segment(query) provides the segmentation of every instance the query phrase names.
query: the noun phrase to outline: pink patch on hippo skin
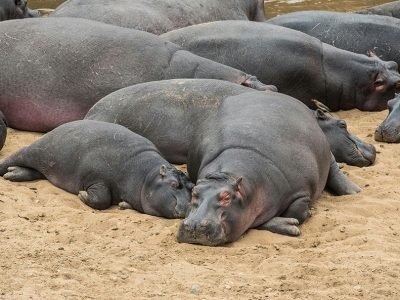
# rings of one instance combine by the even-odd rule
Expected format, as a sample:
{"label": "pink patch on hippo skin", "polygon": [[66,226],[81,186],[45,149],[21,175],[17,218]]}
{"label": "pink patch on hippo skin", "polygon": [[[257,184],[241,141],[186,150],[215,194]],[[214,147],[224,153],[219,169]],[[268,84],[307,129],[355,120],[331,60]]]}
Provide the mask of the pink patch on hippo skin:
{"label": "pink patch on hippo skin", "polygon": [[229,192],[223,191],[225,192],[221,192],[219,196],[219,205],[222,207],[226,207],[230,206],[231,202],[231,196]]}

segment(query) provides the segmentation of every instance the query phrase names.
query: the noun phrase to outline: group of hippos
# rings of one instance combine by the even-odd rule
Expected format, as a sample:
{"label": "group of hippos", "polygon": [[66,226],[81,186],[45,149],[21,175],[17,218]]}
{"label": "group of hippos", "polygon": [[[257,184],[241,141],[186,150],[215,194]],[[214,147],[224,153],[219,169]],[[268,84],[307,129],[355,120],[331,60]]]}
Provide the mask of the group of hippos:
{"label": "group of hippos", "polygon": [[[67,0],[45,19],[28,8],[26,0],[1,0],[0,5],[0,88],[0,142],[2,147],[6,138],[7,126],[21,130],[49,132],[29,146],[0,161],[0,175],[10,181],[27,181],[45,178],[58,187],[75,194],[87,205],[95,209],[105,209],[117,203],[122,209],[134,209],[143,213],[169,218],[184,218],[177,233],[177,241],[214,246],[235,241],[251,227],[292,236],[300,235],[299,225],[309,217],[310,204],[326,189],[337,195],[353,194],[362,190],[347,178],[338,166],[337,161],[363,167],[374,164],[376,153],[374,146],[364,142],[347,131],[345,121],[337,119],[329,112],[356,108],[363,111],[377,111],[389,108],[389,115],[374,133],[377,141],[400,142],[400,98],[395,95],[400,89],[400,39],[400,1],[357,13],[342,13],[319,11],[296,12],[265,20],[264,0]],[[186,164],[189,176],[175,168],[173,164]]]}

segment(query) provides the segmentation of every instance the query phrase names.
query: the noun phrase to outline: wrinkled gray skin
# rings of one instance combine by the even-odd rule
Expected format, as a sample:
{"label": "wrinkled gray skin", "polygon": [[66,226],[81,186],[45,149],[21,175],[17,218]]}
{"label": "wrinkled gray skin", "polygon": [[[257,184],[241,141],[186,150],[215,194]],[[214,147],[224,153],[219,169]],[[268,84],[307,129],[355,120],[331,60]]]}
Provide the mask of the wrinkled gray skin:
{"label": "wrinkled gray skin", "polygon": [[[365,56],[338,49],[300,32],[265,23],[237,21],[220,21],[183,28],[161,35],[165,39],[175,43],[200,56],[237,68],[255,75],[263,82],[268,82],[277,86],[280,92],[292,96],[313,108],[311,100],[316,99],[329,107],[331,111],[356,108],[367,111],[374,110],[382,110],[386,108],[386,102],[394,96],[396,84],[400,82],[400,76],[395,62],[384,62],[375,57],[369,58]],[[377,82],[377,78],[385,78],[384,82]]]}
{"label": "wrinkled gray skin", "polygon": [[198,181],[192,192],[192,201],[186,218],[180,225],[177,238],[178,242],[192,243],[215,246],[234,241],[250,228],[259,228],[282,234],[296,236],[300,234],[298,226],[308,218],[310,204],[319,197],[324,187],[339,195],[356,193],[361,190],[340,171],[330,151],[328,143],[313,114],[305,105],[293,98],[279,93],[264,93],[253,92],[230,97],[224,99],[215,117],[197,129],[190,147],[187,166],[190,178]]}
{"label": "wrinkled gray skin", "polygon": [[2,149],[5,143],[7,134],[7,122],[2,112],[0,110],[0,150]]}
{"label": "wrinkled gray skin", "polygon": [[398,94],[396,97],[388,102],[388,107],[389,111],[388,115],[384,121],[379,125],[375,132],[375,140],[381,142],[396,143],[400,143],[400,97]]}
{"label": "wrinkled gray skin", "polygon": [[[125,88],[110,94],[103,98],[90,109],[85,119],[96,120],[120,124],[152,141],[169,162],[177,164],[183,164],[187,162],[187,156],[189,151],[190,143],[193,138],[195,128],[216,114],[219,105],[225,97],[251,92],[251,89],[223,81],[207,79],[179,79],[145,83]],[[362,141],[347,131],[345,122],[319,110],[315,114],[318,123],[326,135],[334,155],[337,161],[361,167],[371,165],[375,159],[375,148],[371,145]]]}
{"label": "wrinkled gray skin", "polygon": [[225,80],[263,90],[271,87],[264,85],[255,78],[243,72],[197,56],[152,34],[78,18],[34,18],[36,19],[14,20],[0,23],[0,64],[2,68],[0,79],[0,109],[6,117],[10,127],[23,130],[46,132],[64,123],[83,118],[87,112],[98,100],[116,90],[139,83],[157,80],[176,78],[209,78]]}
{"label": "wrinkled gray skin", "polygon": [[27,0],[1,0],[0,5],[0,21],[10,20],[11,19],[18,19],[34,17],[39,17],[40,15],[37,11],[29,9],[27,6]]}
{"label": "wrinkled gray skin", "polygon": [[395,1],[391,2],[380,5],[373,7],[367,8],[359,11],[356,13],[363,14],[382,15],[391,17],[400,18],[400,1]]}
{"label": "wrinkled gray skin", "polygon": [[383,16],[321,11],[307,11],[303,12],[297,12],[284,15],[268,20],[271,23],[300,31],[315,37],[323,42],[339,48],[357,53],[365,54],[369,51],[373,50],[380,59],[387,61],[395,61],[398,65],[400,62],[400,20],[395,18]]}
{"label": "wrinkled gray skin", "polygon": [[164,159],[154,145],[146,139],[119,125],[95,121],[82,120],[64,124],[50,132],[29,146],[0,161],[0,175],[10,181],[27,181],[46,178],[56,186],[79,196],[82,201],[89,206],[96,209],[105,209],[114,204],[122,202],[130,207],[143,213],[170,218],[184,217],[190,200],[190,193],[193,185],[183,173],[177,170]]}
{"label": "wrinkled gray skin", "polygon": [[206,22],[221,20],[241,20],[264,21],[264,0],[160,0],[69,0],[58,7],[51,16],[60,17],[77,17],[89,19],[124,27],[150,32],[158,35],[175,29]]}

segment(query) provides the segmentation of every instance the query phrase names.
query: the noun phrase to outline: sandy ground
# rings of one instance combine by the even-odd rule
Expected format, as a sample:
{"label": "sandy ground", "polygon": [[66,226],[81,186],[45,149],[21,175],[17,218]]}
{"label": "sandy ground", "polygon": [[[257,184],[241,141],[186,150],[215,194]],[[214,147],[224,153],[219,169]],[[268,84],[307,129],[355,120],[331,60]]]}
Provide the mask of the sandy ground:
{"label": "sandy ground", "polygon": [[[27,183],[13,183],[0,179],[0,299],[141,299],[145,298],[206,299],[400,299],[400,211],[400,145],[375,144],[379,152],[376,165],[366,168],[344,167],[344,171],[365,190],[358,195],[337,197],[326,194],[314,204],[312,218],[301,227],[302,235],[298,238],[286,237],[263,231],[251,230],[237,242],[223,247],[214,248],[176,243],[175,235],[180,221],[157,218],[130,211],[111,209],[103,212],[95,211],[83,205],[77,197],[54,187],[46,181]],[[350,131],[373,143],[372,135],[377,124],[385,117],[386,113],[363,113],[353,110],[337,114],[348,120]],[[0,156],[4,157],[37,139],[41,135],[9,130],[8,141]]]}

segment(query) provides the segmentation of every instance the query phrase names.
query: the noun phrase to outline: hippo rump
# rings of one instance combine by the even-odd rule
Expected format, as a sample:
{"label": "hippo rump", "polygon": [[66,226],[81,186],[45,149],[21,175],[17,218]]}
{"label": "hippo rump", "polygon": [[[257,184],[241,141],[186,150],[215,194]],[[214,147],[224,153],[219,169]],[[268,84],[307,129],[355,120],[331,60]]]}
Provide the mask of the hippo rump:
{"label": "hippo rump", "polygon": [[240,71],[197,56],[152,34],[84,19],[72,18],[34,18],[36,19],[14,20],[0,23],[0,35],[2,39],[0,45],[0,64],[2,68],[0,79],[0,110],[4,113],[10,127],[23,130],[46,132],[64,123],[83,118],[91,106],[103,97],[118,89],[135,84],[150,81],[174,78],[210,78],[226,80],[260,89],[268,88],[255,78]]}
{"label": "hippo rump", "polygon": [[220,21],[192,26],[172,31],[161,36],[167,40],[177,44],[198,55],[219,62],[255,75],[262,81],[266,81],[277,86],[280,92],[291,96],[312,107],[311,99],[316,99],[328,106],[332,111],[355,108],[368,111],[386,109],[386,102],[394,96],[396,86],[400,81],[400,76],[395,62],[384,62],[376,57],[369,57],[338,49],[300,32],[265,23],[237,21]]}
{"label": "hippo rump", "polygon": [[0,21],[2,21],[12,19],[18,19],[34,17],[39,17],[40,15],[37,11],[29,9],[27,6],[27,0],[1,0],[0,5]]}
{"label": "hippo rump", "polygon": [[376,6],[357,11],[357,13],[362,14],[382,15],[391,17],[400,18],[400,1],[395,1],[391,2]]}
{"label": "hippo rump", "polygon": [[[224,81],[208,79],[175,79],[156,82],[144,83],[122,89],[103,98],[90,109],[85,119],[96,120],[120,124],[152,141],[169,162],[179,164],[186,163],[191,141],[194,137],[195,128],[206,122],[216,114],[222,100],[230,96],[239,95],[253,91],[252,89]],[[315,116],[321,128],[326,135],[332,151],[337,161],[361,167],[371,165],[375,160],[376,151],[373,145],[364,142],[347,131],[346,122],[335,118],[328,113],[319,109],[315,111]]]}
{"label": "hippo rump", "polygon": [[400,95],[396,95],[396,97],[388,102],[388,106],[389,112],[386,118],[377,128],[375,132],[375,140],[381,142],[396,143],[400,143]]}
{"label": "hippo rump", "polygon": [[121,202],[126,206],[147,214],[169,218],[184,217],[190,201],[190,192],[193,185],[183,173],[177,170],[164,159],[154,145],[146,139],[119,125],[96,121],[82,120],[68,123],[58,127],[27,147],[0,161],[0,175],[10,181],[27,181],[46,178],[54,185],[67,191],[78,195],[81,200],[90,207],[97,209],[105,209],[114,204]]}
{"label": "hippo rump", "polygon": [[229,97],[223,100],[215,117],[200,126],[196,131],[190,147],[187,166],[191,179],[197,182],[192,192],[192,198],[186,219],[180,225],[177,238],[179,242],[195,243],[213,246],[235,241],[246,231],[251,228],[263,229],[282,234],[296,236],[301,233],[297,226],[305,221],[309,215],[310,204],[319,197],[325,187],[334,193],[339,195],[355,193],[361,191],[339,169],[330,151],[328,143],[313,114],[304,104],[289,96],[278,93],[264,93],[254,92]]}
{"label": "hippo rump", "polygon": [[274,24],[301,31],[317,38],[323,42],[348,51],[364,54],[372,50],[380,58],[387,61],[394,61],[400,64],[400,19],[383,16],[320,11],[305,11],[292,13],[271,19],[268,21]]}
{"label": "hippo rump", "polygon": [[84,0],[69,0],[57,8],[51,16],[60,17],[77,17],[89,19],[120,26],[146,31],[156,34],[161,34],[179,28],[201,23],[220,20],[241,20],[264,21],[264,0],[161,0]]}

